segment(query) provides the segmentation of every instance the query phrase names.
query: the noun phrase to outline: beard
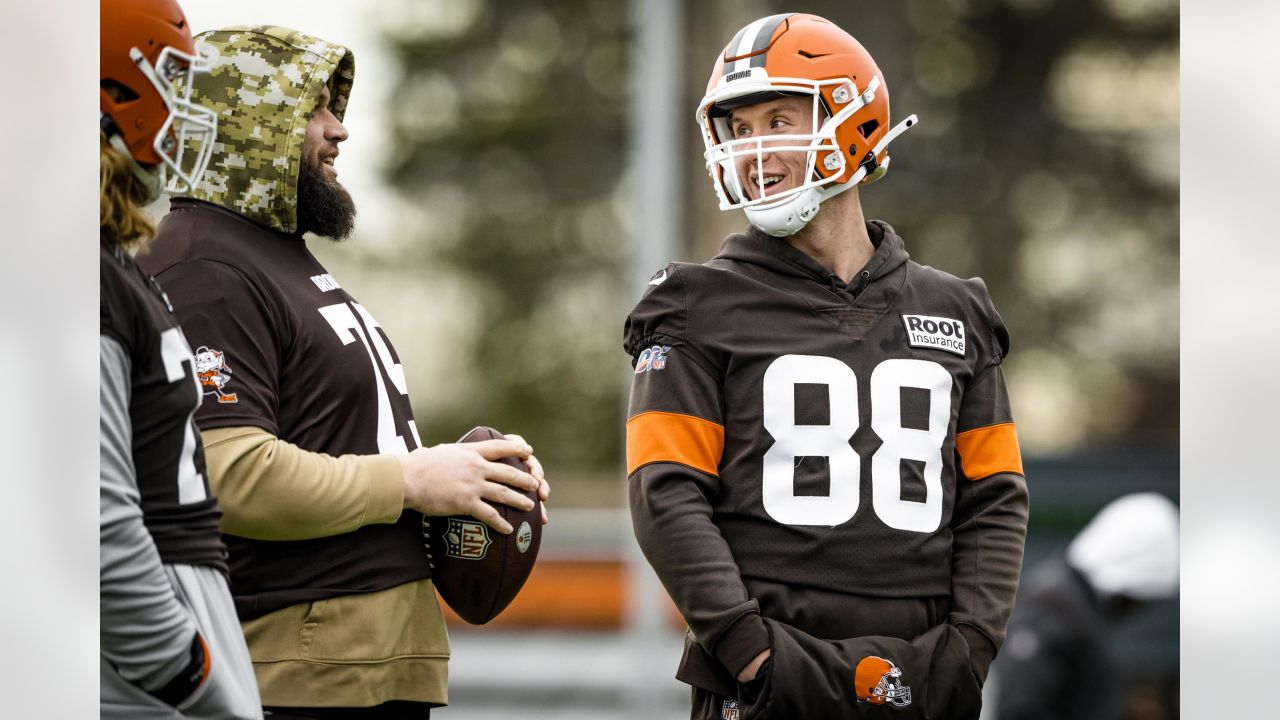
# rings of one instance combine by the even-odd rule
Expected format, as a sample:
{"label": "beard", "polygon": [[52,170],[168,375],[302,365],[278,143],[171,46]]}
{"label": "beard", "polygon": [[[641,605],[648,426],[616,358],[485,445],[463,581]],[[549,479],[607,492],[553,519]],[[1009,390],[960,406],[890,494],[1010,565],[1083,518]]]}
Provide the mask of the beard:
{"label": "beard", "polygon": [[331,181],[325,177],[323,167],[318,158],[303,157],[298,185],[297,216],[299,233],[308,232],[337,241],[347,239],[353,230],[356,210],[353,200],[347,190],[335,180]]}

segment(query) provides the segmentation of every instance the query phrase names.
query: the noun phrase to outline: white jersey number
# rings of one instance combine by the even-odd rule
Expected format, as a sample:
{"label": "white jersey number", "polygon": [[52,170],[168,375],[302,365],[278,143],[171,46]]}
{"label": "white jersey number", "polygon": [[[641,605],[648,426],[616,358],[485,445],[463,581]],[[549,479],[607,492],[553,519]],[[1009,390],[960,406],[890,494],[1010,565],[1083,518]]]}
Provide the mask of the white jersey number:
{"label": "white jersey number", "polygon": [[406,455],[410,450],[422,446],[414,420],[408,420],[409,430],[414,444],[411,448],[397,431],[390,396],[391,389],[386,387],[380,368],[385,370],[396,392],[407,396],[407,386],[402,366],[395,361],[381,334],[374,330],[381,328],[376,321],[360,304],[354,303],[340,303],[323,307],[318,310],[337,334],[345,346],[359,339],[367,352],[378,390],[377,405],[378,416],[377,441],[380,454]]}
{"label": "white jersey number", "polygon": [[[781,524],[838,526],[854,517],[860,505],[860,459],[849,442],[859,426],[858,379],[851,367],[832,357],[785,354],[769,365],[763,380],[763,424],[775,441],[763,459],[763,504],[767,513]],[[952,377],[936,362],[912,359],[889,359],[875,367],[870,377],[871,429],[883,442],[871,458],[872,509],[884,524],[897,529],[925,533],[937,531],[942,519],[942,450],[950,418]],[[795,421],[795,387],[798,383],[827,385],[830,417],[826,425],[798,425]],[[800,457],[827,457],[830,469],[830,492],[821,496],[797,496],[794,490],[794,470]],[[901,426],[901,389],[921,388],[929,393],[928,429],[921,430]],[[903,459],[923,461],[926,496],[923,502],[902,499],[900,466]]]}
{"label": "white jersey number", "polygon": [[193,367],[190,375],[195,403],[185,423],[183,444],[178,462],[178,502],[182,505],[206,500],[207,494],[204,478],[197,470],[195,465],[196,437],[193,417],[202,399],[202,391],[194,370],[193,354],[179,327],[173,327],[161,332],[161,354],[168,382],[173,383],[188,377],[184,362],[191,362]]}

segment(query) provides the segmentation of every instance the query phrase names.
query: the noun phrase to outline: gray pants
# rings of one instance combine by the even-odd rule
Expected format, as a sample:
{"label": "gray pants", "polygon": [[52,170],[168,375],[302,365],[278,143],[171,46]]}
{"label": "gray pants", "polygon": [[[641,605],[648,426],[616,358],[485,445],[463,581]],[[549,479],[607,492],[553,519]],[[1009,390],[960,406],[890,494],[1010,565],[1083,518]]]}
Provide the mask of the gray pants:
{"label": "gray pants", "polygon": [[101,716],[104,720],[146,720],[162,718],[226,718],[235,720],[262,719],[261,702],[249,654],[224,576],[213,568],[185,565],[165,565],[164,569],[179,601],[190,614],[208,646],[210,665],[209,675],[201,685],[175,708],[163,702],[133,683],[122,678],[113,666],[104,659],[100,660],[100,688]]}

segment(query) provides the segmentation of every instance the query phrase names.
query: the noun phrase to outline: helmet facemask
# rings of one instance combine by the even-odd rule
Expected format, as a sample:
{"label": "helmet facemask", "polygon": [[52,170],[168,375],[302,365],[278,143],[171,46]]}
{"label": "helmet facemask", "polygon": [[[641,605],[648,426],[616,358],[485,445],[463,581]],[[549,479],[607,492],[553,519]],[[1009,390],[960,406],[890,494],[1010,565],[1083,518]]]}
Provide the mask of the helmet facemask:
{"label": "helmet facemask", "polygon": [[168,116],[155,136],[152,146],[163,162],[161,169],[162,182],[170,193],[190,192],[200,180],[212,154],[217,124],[216,115],[212,110],[193,103],[190,98],[196,74],[210,72],[210,62],[200,54],[189,54],[167,45],[157,57],[153,67],[136,47],[130,49],[130,57],[162,98],[168,110]]}
{"label": "helmet facemask", "polygon": [[[763,68],[751,68],[752,76],[722,86],[702,100],[698,114],[706,151],[704,155],[721,210],[744,209],[753,225],[774,236],[789,236],[802,228],[816,215],[820,203],[869,178],[883,174],[883,167],[875,162],[891,139],[916,122],[913,115],[884,137],[855,170],[850,168],[852,148],[842,149],[837,137],[845,123],[852,122],[859,111],[874,100],[881,81],[875,76],[860,90],[847,78],[816,80],[768,77]],[[809,98],[812,104],[811,125],[808,133],[764,136],[734,139],[724,105],[734,106],[734,101],[759,97],[795,96]],[[803,182],[771,195],[767,193],[762,168],[765,155],[783,152],[805,152]],[[755,158],[744,165],[757,168],[755,193],[746,192],[750,178],[743,176],[742,158]]]}
{"label": "helmet facemask", "polygon": [[[740,138],[735,138],[730,123],[730,110],[724,109],[725,102],[709,104],[699,118],[704,128],[705,157],[722,210],[776,205],[809,189],[822,187],[835,181],[844,170],[845,164],[834,134],[835,125],[819,93],[810,87],[781,89],[775,87],[746,96],[768,95],[761,103],[784,97],[793,97],[810,103],[810,126],[805,133],[769,134]],[[763,164],[766,156],[776,153],[804,153],[802,181],[786,190],[774,192],[764,184]],[[751,170],[756,170],[754,193],[749,191]],[[816,171],[820,156],[827,175]]]}
{"label": "helmet facemask", "polygon": [[884,675],[873,692],[874,697],[882,698],[883,702],[899,707],[905,707],[911,704],[911,689],[902,685],[901,680],[901,672],[896,666],[892,666],[889,672]]}

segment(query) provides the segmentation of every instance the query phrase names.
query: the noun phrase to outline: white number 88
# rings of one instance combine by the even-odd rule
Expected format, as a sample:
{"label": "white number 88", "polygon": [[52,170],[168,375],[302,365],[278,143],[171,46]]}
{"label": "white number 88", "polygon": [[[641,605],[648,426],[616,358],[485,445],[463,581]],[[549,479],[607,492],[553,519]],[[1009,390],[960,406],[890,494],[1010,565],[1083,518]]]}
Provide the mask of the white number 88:
{"label": "white number 88", "polygon": [[[764,456],[762,494],[765,511],[780,524],[837,526],[853,518],[860,505],[860,459],[849,443],[859,425],[857,378],[850,366],[834,358],[805,355],[782,355],[766,369],[763,381],[763,424],[776,442]],[[883,442],[872,457],[872,508],[883,523],[896,529],[926,533],[936,532],[942,520],[942,449],[950,419],[952,377],[936,362],[913,359],[888,359],[875,367],[870,378],[871,428]],[[795,421],[795,385],[801,383],[827,385],[831,418],[826,425],[797,425]],[[828,457],[830,472],[830,492],[821,496],[796,496],[794,489],[794,470],[797,457]],[[901,426],[901,389],[908,387],[929,391],[928,428],[923,430]],[[903,458],[924,462],[925,501],[919,502],[901,498],[900,464]]]}

